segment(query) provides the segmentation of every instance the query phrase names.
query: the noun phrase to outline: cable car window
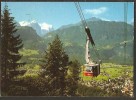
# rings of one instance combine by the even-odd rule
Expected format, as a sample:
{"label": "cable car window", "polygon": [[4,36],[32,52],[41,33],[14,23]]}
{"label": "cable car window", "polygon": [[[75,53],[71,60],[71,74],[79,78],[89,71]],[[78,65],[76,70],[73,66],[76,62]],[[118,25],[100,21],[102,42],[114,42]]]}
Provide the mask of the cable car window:
{"label": "cable car window", "polygon": [[86,67],[86,71],[89,72],[93,71],[92,70],[92,67]]}

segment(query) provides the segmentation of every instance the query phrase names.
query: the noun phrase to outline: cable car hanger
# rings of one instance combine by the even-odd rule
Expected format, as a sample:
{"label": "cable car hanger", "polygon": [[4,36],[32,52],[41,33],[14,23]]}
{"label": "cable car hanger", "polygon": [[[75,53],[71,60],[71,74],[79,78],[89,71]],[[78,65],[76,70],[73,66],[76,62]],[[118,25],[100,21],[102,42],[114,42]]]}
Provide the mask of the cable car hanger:
{"label": "cable car hanger", "polygon": [[101,60],[98,61],[100,62],[94,62],[96,63],[93,62],[90,56],[89,45],[90,41],[91,43],[91,44],[95,52],[97,57],[100,58],[100,57],[97,51],[96,50],[94,41],[91,35],[91,33],[86,21],[84,16],[80,5],[79,2],[74,2],[79,15],[84,28],[85,28],[85,31],[87,35],[86,48],[85,56],[86,64],[84,64],[83,73],[83,75],[88,76],[92,76],[92,77],[96,76],[97,77],[100,73],[100,66]]}
{"label": "cable car hanger", "polygon": [[90,41],[93,48],[98,59],[100,60],[100,56],[95,46],[95,43],[91,35],[91,33],[86,21],[83,13],[80,5],[79,2],[74,2],[79,15],[84,28],[85,28],[85,32],[87,33],[87,37],[89,38],[89,42]]}

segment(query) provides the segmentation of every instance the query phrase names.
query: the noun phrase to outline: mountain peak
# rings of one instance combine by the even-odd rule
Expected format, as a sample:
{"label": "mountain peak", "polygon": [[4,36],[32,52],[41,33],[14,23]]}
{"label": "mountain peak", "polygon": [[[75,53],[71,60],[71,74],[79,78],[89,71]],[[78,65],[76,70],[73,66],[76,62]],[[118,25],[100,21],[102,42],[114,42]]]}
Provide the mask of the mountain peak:
{"label": "mountain peak", "polygon": [[37,23],[37,21],[35,20],[33,20],[29,23]]}
{"label": "mountain peak", "polygon": [[40,36],[42,36],[46,34],[46,33],[54,30],[52,25],[48,24],[44,22],[43,23],[39,23],[35,20],[30,21],[29,22],[27,21],[22,21],[18,23],[22,26],[29,26],[33,28],[35,31],[36,29],[36,33]]}
{"label": "mountain peak", "polygon": [[90,21],[102,21],[100,18],[92,17],[86,20]]}

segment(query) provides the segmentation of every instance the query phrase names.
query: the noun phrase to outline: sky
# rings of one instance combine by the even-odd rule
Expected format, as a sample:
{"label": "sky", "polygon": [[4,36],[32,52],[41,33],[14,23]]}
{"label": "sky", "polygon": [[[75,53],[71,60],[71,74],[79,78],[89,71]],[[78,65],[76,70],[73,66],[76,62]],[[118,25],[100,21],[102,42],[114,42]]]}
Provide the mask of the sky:
{"label": "sky", "polygon": [[[12,18],[13,17],[15,17],[15,20],[20,23],[25,21],[26,23],[31,21],[35,21],[39,23],[43,28],[49,27],[53,27],[55,30],[63,25],[65,25],[77,23],[81,20],[78,13],[76,8],[74,2],[7,2],[7,4],[10,10]],[[87,19],[93,17],[101,18],[101,19],[109,21],[124,21],[124,2],[79,2],[83,12],[85,19]],[[127,19],[128,23],[130,23],[134,22],[134,3],[132,2],[128,2],[128,8]],[[2,9],[4,8],[5,2],[2,2],[1,5]]]}

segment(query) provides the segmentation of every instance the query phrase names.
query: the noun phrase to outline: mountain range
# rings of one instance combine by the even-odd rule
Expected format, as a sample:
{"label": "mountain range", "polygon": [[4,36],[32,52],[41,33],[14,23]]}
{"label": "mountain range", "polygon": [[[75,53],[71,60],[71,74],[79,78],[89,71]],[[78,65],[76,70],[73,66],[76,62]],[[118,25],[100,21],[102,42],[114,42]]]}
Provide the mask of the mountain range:
{"label": "mountain range", "polygon": [[[122,64],[126,63],[129,64],[133,64],[133,49],[134,29],[133,25],[122,22],[110,21],[105,21],[101,19],[95,18],[89,18],[91,19],[87,19],[86,21],[90,30],[95,43],[96,49],[93,49],[90,43],[90,48],[91,56],[95,61],[99,59],[100,59],[104,62],[110,62]],[[70,59],[78,59],[81,63],[85,63],[84,57],[85,53],[86,35],[84,28],[81,22],[78,22],[78,23],[67,25],[61,27],[56,30],[51,31],[45,34],[44,37],[40,37],[32,27],[22,27],[21,25],[19,30],[18,29],[18,34],[22,34],[21,36],[24,41],[25,45],[25,48],[34,49],[40,50],[41,54],[47,48],[48,44],[49,43],[54,39],[55,35],[59,35],[60,38],[63,43],[64,48],[68,55],[69,55]],[[125,29],[124,26],[127,25],[127,34]],[[124,63],[124,58],[127,58],[127,61],[125,62]],[[124,46],[124,41],[126,41],[126,46]],[[96,55],[96,50],[99,54],[99,57],[97,53]],[[124,53],[124,51],[126,48],[126,53]],[[23,31],[19,32],[20,29]]]}

